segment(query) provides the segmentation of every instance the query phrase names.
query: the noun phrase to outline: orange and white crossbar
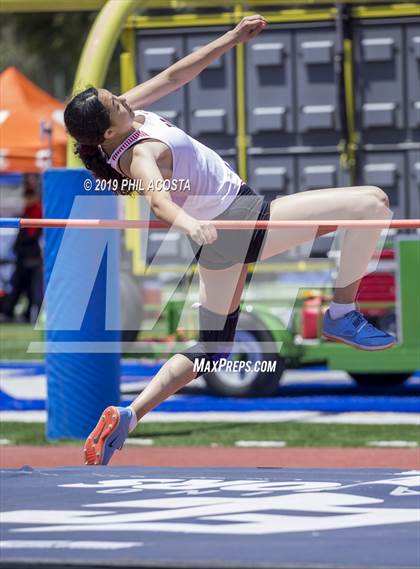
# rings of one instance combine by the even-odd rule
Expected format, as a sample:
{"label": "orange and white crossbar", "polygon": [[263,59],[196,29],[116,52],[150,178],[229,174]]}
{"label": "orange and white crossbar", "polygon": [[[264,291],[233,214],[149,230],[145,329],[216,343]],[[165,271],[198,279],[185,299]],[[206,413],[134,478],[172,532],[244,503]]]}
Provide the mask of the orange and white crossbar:
{"label": "orange and white crossbar", "polygon": [[[238,230],[243,229],[281,229],[321,227],[328,228],[333,231],[339,227],[348,228],[372,228],[395,229],[420,229],[420,219],[368,220],[288,220],[284,221],[264,220],[255,221],[251,220],[208,220],[218,229]],[[168,229],[169,225],[164,222],[156,220],[147,221],[143,220],[92,219],[36,219],[14,218],[0,218],[0,228],[72,228],[87,229]]]}

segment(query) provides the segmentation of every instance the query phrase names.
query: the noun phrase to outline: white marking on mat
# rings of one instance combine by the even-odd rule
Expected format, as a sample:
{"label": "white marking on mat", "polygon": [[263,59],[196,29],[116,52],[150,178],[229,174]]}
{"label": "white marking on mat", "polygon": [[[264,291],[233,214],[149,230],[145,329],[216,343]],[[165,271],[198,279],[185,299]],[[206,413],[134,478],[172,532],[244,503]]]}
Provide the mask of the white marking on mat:
{"label": "white marking on mat", "polygon": [[420,495],[420,491],[414,490],[412,490],[403,486],[399,486],[390,492],[390,495],[398,496],[407,495]]}
{"label": "white marking on mat", "polygon": [[9,549],[87,549],[110,550],[115,550],[143,546],[144,542],[122,542],[100,541],[81,541],[59,540],[6,540],[4,541],[0,541],[0,548]]}
{"label": "white marking on mat", "polygon": [[[184,477],[174,480],[162,478],[138,479],[100,480],[95,486],[98,490],[113,483],[116,488],[127,487],[129,483],[134,491],[143,490],[142,497],[120,501],[85,503],[80,510],[17,510],[2,512],[2,522],[21,526],[10,530],[17,533],[78,532],[109,532],[110,537],[117,532],[134,531],[224,535],[262,535],[332,530],[412,523],[418,523],[418,510],[411,505],[394,507],[392,498],[388,504],[388,489],[380,490],[373,496],[343,493],[344,486],[337,482],[303,481],[292,480],[276,481],[261,479],[256,480],[190,479]],[[201,495],[168,496],[168,490],[185,490],[220,489],[221,495]],[[371,480],[361,485],[384,484],[415,486],[419,483],[416,479],[407,481],[402,477],[383,480]],[[71,489],[77,487],[79,492],[80,484],[66,484],[59,487]],[[264,495],[248,497],[243,494],[264,491]],[[85,484],[84,488],[92,488],[92,484]]]}

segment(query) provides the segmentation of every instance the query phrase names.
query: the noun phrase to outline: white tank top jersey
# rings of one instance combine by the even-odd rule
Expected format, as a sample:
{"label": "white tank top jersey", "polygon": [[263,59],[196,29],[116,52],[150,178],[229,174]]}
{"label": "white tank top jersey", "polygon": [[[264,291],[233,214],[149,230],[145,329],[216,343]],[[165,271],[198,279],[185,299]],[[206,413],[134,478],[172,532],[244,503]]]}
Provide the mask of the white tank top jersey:
{"label": "white tank top jersey", "polygon": [[182,130],[154,112],[146,111],[137,111],[134,116],[145,115],[145,121],[143,125],[128,137],[116,148],[107,161],[113,168],[126,177],[119,167],[119,161],[123,153],[140,140],[155,139],[164,142],[171,149],[173,162],[172,185],[170,190],[171,199],[187,213],[197,219],[213,219],[226,210],[233,201],[243,182],[238,174],[214,151],[190,136]]}

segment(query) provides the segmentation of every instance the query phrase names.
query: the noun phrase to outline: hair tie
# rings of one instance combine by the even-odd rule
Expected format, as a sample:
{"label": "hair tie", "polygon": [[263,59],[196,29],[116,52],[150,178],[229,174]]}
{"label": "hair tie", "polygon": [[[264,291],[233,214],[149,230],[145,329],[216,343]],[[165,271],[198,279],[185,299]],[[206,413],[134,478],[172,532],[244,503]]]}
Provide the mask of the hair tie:
{"label": "hair tie", "polygon": [[79,153],[84,156],[89,157],[93,156],[97,153],[98,149],[98,145],[94,145],[80,144],[79,147]]}

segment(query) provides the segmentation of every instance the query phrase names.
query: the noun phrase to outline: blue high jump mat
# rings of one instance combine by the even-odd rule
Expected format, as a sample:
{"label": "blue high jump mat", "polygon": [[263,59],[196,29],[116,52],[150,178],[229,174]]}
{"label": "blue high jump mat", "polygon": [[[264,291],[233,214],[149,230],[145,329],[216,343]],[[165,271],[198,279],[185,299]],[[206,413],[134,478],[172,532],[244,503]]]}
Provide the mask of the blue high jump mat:
{"label": "blue high jump mat", "polygon": [[420,471],[369,470],[355,469],[338,470],[306,469],[208,469],[108,467],[91,467],[36,470],[29,467],[1,471],[1,567],[124,567],[187,569],[301,568],[306,569],[335,568],[418,568],[420,564]]}

